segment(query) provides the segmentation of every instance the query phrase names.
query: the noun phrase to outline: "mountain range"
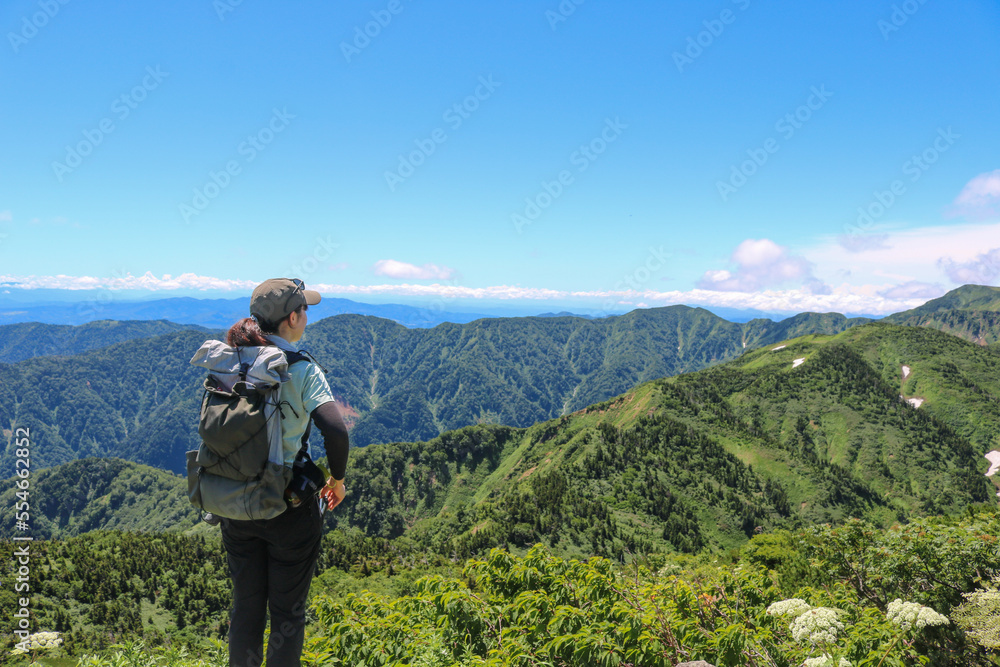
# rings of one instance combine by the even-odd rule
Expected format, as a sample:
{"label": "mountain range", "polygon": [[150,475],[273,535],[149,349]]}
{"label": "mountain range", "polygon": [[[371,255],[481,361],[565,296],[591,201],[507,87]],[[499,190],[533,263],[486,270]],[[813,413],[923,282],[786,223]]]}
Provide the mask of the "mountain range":
{"label": "mountain range", "polygon": [[[338,599],[362,589],[414,594],[419,573],[460,577],[458,564],[472,557],[498,563],[498,583],[536,586],[539,549],[533,549],[515,572],[497,545],[522,554],[538,542],[555,554],[586,560],[597,554],[626,564],[627,579],[651,566],[661,584],[665,573],[697,568],[696,580],[717,581],[705,564],[741,561],[729,577],[757,577],[733,601],[742,609],[761,583],[788,582],[787,598],[809,590],[882,591],[882,597],[948,594],[954,604],[976,586],[991,557],[988,524],[975,518],[996,510],[996,486],[982,474],[1000,433],[1000,351],[992,323],[998,289],[965,288],[941,301],[878,321],[808,313],[783,321],[726,322],[702,310],[678,306],[592,321],[571,316],[493,319],[413,331],[381,318],[345,314],[311,324],[303,345],[320,356],[358,435],[401,434],[397,441],[352,450],[347,472],[348,495],[341,506],[328,514],[316,591]],[[165,322],[104,322],[75,327],[21,324],[0,329],[0,424],[7,442],[0,464],[12,471],[14,432],[30,428],[32,554],[46,576],[32,579],[33,612],[41,626],[63,632],[67,648],[104,647],[108,637],[147,638],[153,644],[224,634],[230,595],[218,533],[187,500],[185,478],[160,467],[179,470],[179,453],[197,441],[194,426],[201,375],[186,362],[201,341],[224,333]],[[0,541],[13,553],[16,505],[24,494],[14,477],[0,481]],[[766,607],[759,600],[740,617],[720,617],[727,627],[751,628]],[[544,608],[533,598],[509,592],[507,603],[532,617]],[[721,609],[709,584],[692,613]],[[395,615],[393,622],[408,643],[415,617]],[[945,652],[952,664],[973,664],[954,645]],[[570,588],[581,591],[594,582],[588,574]],[[11,586],[0,594],[8,608],[15,603]],[[674,592],[695,599],[685,583]],[[321,617],[328,627],[343,615]],[[774,571],[753,572],[755,561]],[[951,517],[913,521],[937,513]]]}
{"label": "mountain range", "polygon": [[[568,316],[483,319],[464,324],[443,323],[431,329],[409,329],[389,320],[361,315],[339,315],[310,324],[302,344],[329,369],[327,377],[352,428],[352,442],[359,447],[374,443],[429,440],[445,432],[471,424],[486,422],[524,428],[624,393],[639,383],[698,370],[739,357],[748,351],[804,334],[835,334],[871,321],[834,314],[805,313],[779,322],[760,319],[741,324],[728,322],[703,309],[676,306],[634,311],[622,316],[592,320]],[[204,339],[223,335],[201,329],[178,329],[166,322],[93,323],[72,329],[23,324],[0,327],[0,348],[6,358],[23,360],[0,366],[0,424],[8,444],[0,458],[0,475],[13,471],[12,432],[18,424],[30,424],[45,445],[34,462],[42,468],[89,456],[116,456],[180,473],[184,451],[197,445],[195,425],[202,376],[186,362]],[[979,318],[1000,300],[998,288],[967,286],[918,309],[886,318],[931,326]],[[117,338],[122,341],[69,356],[27,356],[33,351],[51,349],[60,336],[82,350]],[[992,334],[968,327],[954,331],[984,343]]]}
{"label": "mountain range", "polygon": [[[852,323],[838,315],[806,315],[776,323],[767,320],[733,324],[700,309],[676,306],[632,312],[620,317],[595,320],[573,317],[483,319],[461,325],[446,323],[430,329],[409,329],[389,320],[359,315],[332,316],[310,325],[300,345],[315,355],[328,370],[327,378],[351,427],[354,445],[430,439],[446,431],[475,423],[496,423],[525,427],[619,394],[640,382],[699,369],[738,356],[743,350],[803,331],[837,332]],[[0,366],[0,423],[9,445],[0,457],[0,475],[13,471],[12,433],[18,424],[29,424],[46,445],[39,453],[35,465],[49,466],[88,456],[116,456],[177,472],[181,471],[184,451],[197,446],[196,421],[203,373],[187,363],[204,339],[222,337],[224,332],[184,329],[124,341],[70,356],[37,356]],[[8,357],[24,356],[24,349],[46,339],[38,325],[28,334],[12,324],[0,341]],[[116,325],[86,324],[76,340],[94,345]],[[136,335],[146,326],[152,332],[166,325],[138,322],[122,329]],[[3,343],[16,337],[21,344]]]}
{"label": "mountain range", "polygon": [[[733,547],[760,529],[804,526],[858,515],[883,524],[924,514],[955,513],[970,503],[991,502],[995,489],[982,474],[987,466],[983,454],[995,445],[1000,429],[1000,356],[993,350],[927,328],[871,323],[833,335],[806,335],[758,349],[711,368],[643,383],[620,395],[526,428],[483,423],[449,431],[426,442],[392,443],[353,451],[348,471],[350,493],[341,508],[326,518],[334,526],[360,528],[367,536],[406,537],[440,553],[474,554],[494,545],[526,546],[540,541],[566,554],[603,554]],[[60,506],[44,510],[51,535],[68,534],[115,514],[110,508],[126,508],[122,524],[147,514],[154,530],[173,519],[183,528],[196,522],[198,512],[184,508],[184,480],[132,464],[91,459],[67,463],[35,477],[33,492]],[[0,484],[0,501],[13,493],[13,479]]]}
{"label": "mountain range", "polygon": [[[15,301],[10,293],[0,294],[0,324],[35,322],[54,324],[79,325],[104,319],[121,320],[165,320],[214,329],[227,327],[239,318],[246,317],[249,309],[249,297],[233,299],[203,299],[188,297],[174,297],[165,299],[131,300],[119,297],[109,291],[95,292],[91,299],[71,302],[63,300],[57,291],[50,291],[47,302],[45,294],[27,301],[22,294]],[[467,322],[491,315],[484,312],[446,311],[436,305],[423,308],[398,304],[366,304],[343,298],[325,297],[321,304],[314,307],[317,318],[349,313],[377,316],[396,321],[408,327],[431,327],[443,322]]]}
{"label": "mountain range", "polygon": [[917,308],[887,316],[884,320],[892,323],[933,328],[951,333],[981,345],[996,344],[1000,339],[1000,288],[976,285],[966,285],[939,298],[932,300]]}
{"label": "mountain range", "polygon": [[809,335],[764,348],[703,371],[647,382],[615,398],[523,430],[500,427],[468,427],[423,444],[378,446],[358,453],[352,465],[352,497],[335,517],[377,536],[409,535],[432,544],[443,539],[458,553],[470,554],[487,545],[544,542],[574,552],[619,555],[624,548],[639,553],[659,546],[691,551],[706,545],[726,546],[741,542],[760,527],[808,525],[862,515],[883,524],[917,515],[955,512],[969,503],[991,501],[995,489],[982,474],[987,466],[983,457],[1000,433],[1000,355],[936,330],[874,323],[833,336]]}
{"label": "mountain range", "polygon": [[143,321],[135,320],[102,320],[76,326],[46,324],[35,322],[0,326],[0,363],[12,363],[39,356],[70,356],[121,342],[189,329],[209,331],[198,326],[177,324],[166,320]]}

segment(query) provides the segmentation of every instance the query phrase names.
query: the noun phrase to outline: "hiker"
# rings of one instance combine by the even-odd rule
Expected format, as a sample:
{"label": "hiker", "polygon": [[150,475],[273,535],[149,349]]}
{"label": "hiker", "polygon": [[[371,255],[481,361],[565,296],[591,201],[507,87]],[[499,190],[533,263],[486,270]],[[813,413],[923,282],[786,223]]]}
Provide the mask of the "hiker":
{"label": "hiker", "polygon": [[[345,497],[344,479],[349,449],[348,433],[324,375],[317,363],[309,360],[288,364],[289,380],[280,386],[282,444],[286,463],[290,468],[307,437],[310,419],[323,435],[330,475],[316,497],[289,507],[276,517],[263,520],[221,519],[221,530],[233,586],[233,605],[231,611],[229,637],[229,667],[257,667],[264,661],[263,642],[267,609],[270,613],[270,633],[266,656],[268,667],[299,666],[304,637],[306,602],[320,548],[322,523],[321,502],[332,511]],[[320,303],[320,293],[306,289],[302,280],[281,278],[264,281],[253,291],[250,307],[251,317],[240,320],[229,329],[226,342],[233,347],[272,345],[293,354],[306,326],[308,306]]]}

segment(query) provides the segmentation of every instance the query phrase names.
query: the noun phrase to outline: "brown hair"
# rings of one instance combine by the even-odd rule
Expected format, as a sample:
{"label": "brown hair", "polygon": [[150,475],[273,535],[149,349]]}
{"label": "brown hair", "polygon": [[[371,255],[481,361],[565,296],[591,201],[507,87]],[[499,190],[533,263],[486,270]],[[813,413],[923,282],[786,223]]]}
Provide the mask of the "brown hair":
{"label": "brown hair", "polygon": [[255,320],[248,317],[240,320],[233,325],[227,333],[226,338],[227,344],[233,347],[248,346],[266,346],[272,344],[266,338]]}

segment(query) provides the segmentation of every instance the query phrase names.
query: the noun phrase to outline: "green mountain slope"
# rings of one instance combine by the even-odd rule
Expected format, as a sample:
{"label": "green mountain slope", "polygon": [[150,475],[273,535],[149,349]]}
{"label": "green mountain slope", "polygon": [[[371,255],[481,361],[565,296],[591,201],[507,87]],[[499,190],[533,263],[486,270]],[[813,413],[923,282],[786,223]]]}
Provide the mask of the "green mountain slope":
{"label": "green mountain slope", "polygon": [[941,297],[931,300],[916,308],[898,313],[885,318],[888,322],[898,318],[904,319],[918,315],[927,315],[942,311],[965,310],[1000,312],[1000,287],[969,284],[952,290]]}
{"label": "green mountain slope", "polygon": [[38,356],[55,355],[73,355],[125,341],[188,329],[205,330],[198,326],[178,324],[164,320],[146,321],[127,321],[101,320],[77,326],[45,324],[35,322],[0,326],[0,363],[11,363]]}
{"label": "green mountain slope", "polygon": [[885,321],[897,324],[932,328],[944,331],[981,345],[988,345],[1000,341],[1000,288],[980,285],[967,285],[956,289],[937,299],[932,300],[917,308],[887,316]]}
{"label": "green mountain slope", "polygon": [[198,331],[183,331],[154,337],[134,340],[71,357],[39,357],[10,365],[0,364],[0,428],[8,444],[0,457],[0,474],[11,475],[14,469],[14,434],[20,426],[30,429],[32,470],[91,456],[115,456],[180,472],[184,453],[195,441],[201,373],[186,362],[207,336]]}
{"label": "green mountain slope", "polygon": [[[524,430],[485,426],[465,428],[424,444],[393,444],[354,453],[351,468],[351,495],[335,519],[385,537],[408,534],[465,554],[493,544],[527,545],[540,541],[575,551],[619,555],[623,549],[674,548],[688,551],[703,545],[735,545],[759,527],[797,525],[863,515],[882,522],[917,514],[956,511],[971,502],[989,501],[993,494],[982,456],[1000,437],[1000,357],[961,340],[933,330],[873,324],[830,337],[812,336],[789,341],[780,351],[765,348],[707,370],[644,384],[617,398]],[[926,399],[918,409],[899,397]],[[900,378],[903,364],[911,369],[905,382]]]}
{"label": "green mountain slope", "polygon": [[[368,316],[344,315],[325,319],[310,326],[302,343],[329,369],[328,379],[352,426],[352,443],[361,446],[383,442],[425,440],[472,423],[497,423],[525,427],[621,393],[640,382],[697,369],[738,356],[746,348],[781,339],[791,330],[838,331],[853,324],[841,316],[807,314],[779,324],[758,320],[746,325],[730,323],[702,309],[677,306],[636,311],[620,317],[595,320],[574,317],[485,319],[461,325],[444,324],[432,329],[408,329],[391,321]],[[196,421],[202,374],[187,362],[204,339],[223,335],[187,330],[135,339],[71,357],[36,357],[9,365],[0,364],[0,426],[8,444],[0,457],[0,475],[13,471],[12,435],[17,426],[29,426],[42,446],[36,453],[35,466],[49,466],[88,456],[116,456],[181,473],[184,452],[197,446]]]}
{"label": "green mountain slope", "polygon": [[29,479],[29,532],[17,531],[15,520],[16,493],[21,490],[15,485],[16,478],[0,481],[0,539],[8,539],[19,534],[29,534],[36,539],[62,539],[100,529],[139,531],[186,531],[201,525],[199,512],[187,501],[185,480],[162,470],[117,459],[88,458],[34,473]]}
{"label": "green mountain slope", "polygon": [[916,314],[908,317],[892,316],[886,321],[909,326],[918,326],[940,330],[965,339],[980,345],[988,345],[1000,342],[1000,312],[987,310],[964,310],[959,309],[937,311],[932,313]]}
{"label": "green mountain slope", "polygon": [[832,335],[846,330],[853,327],[872,322],[872,319],[860,317],[848,318],[838,313],[801,313],[776,323],[766,319],[753,320],[745,325],[750,333],[747,340],[756,343],[753,347],[809,334],[821,334]]}
{"label": "green mountain slope", "polygon": [[[601,554],[618,557],[624,552],[734,547],[761,528],[798,526],[859,516],[882,523],[924,514],[956,512],[969,503],[989,501],[993,494],[982,455],[1000,438],[1000,356],[937,330],[874,323],[831,336],[810,335],[748,353],[736,360],[693,373],[647,382],[611,400],[526,428],[481,424],[450,431],[427,442],[393,443],[353,451],[348,470],[350,492],[342,508],[328,516],[328,522],[385,538],[405,536],[441,553],[473,554],[495,545],[527,546],[539,541],[568,554]],[[171,478],[174,497],[165,507],[185,504],[179,478]],[[61,479],[87,476],[64,465]],[[121,503],[129,504],[128,493],[144,493],[132,484]],[[906,400],[924,398],[918,409]]]}
{"label": "green mountain slope", "polygon": [[[80,659],[80,649],[96,650],[129,638],[144,638],[147,647],[169,642],[176,648],[201,637],[224,637],[232,598],[225,557],[215,530],[212,536],[171,533],[142,533],[129,531],[101,530],[63,539],[30,542],[30,561],[31,631],[58,631],[64,640],[61,648]],[[15,570],[7,568],[0,577],[0,607],[16,610]],[[14,633],[19,621],[10,614],[0,624],[6,664],[23,664],[7,658],[16,640]],[[15,550],[25,544],[0,540],[0,558],[16,561]],[[77,665],[64,657],[57,662],[40,655],[37,664]],[[119,664],[146,665],[146,659]],[[148,648],[142,647],[143,658],[148,658]]]}
{"label": "green mountain slope", "polygon": [[[701,309],[676,306],[635,311],[623,316],[598,320],[570,317],[484,319],[461,325],[447,323],[431,329],[408,329],[389,320],[353,314],[327,318],[310,326],[303,344],[329,368],[328,378],[352,428],[352,441],[359,446],[385,442],[427,440],[449,430],[477,423],[494,423],[522,427],[566,414],[622,393],[641,382],[693,371],[736,358],[747,350],[808,333],[837,334],[867,321],[834,314],[805,313],[777,323],[762,319],[736,325]],[[156,336],[136,338],[70,357],[35,357],[10,365],[0,364],[0,430],[7,444],[0,456],[0,475],[13,471],[13,432],[18,425],[29,426],[43,445],[36,453],[35,465],[43,467],[89,456],[117,456],[181,473],[184,451],[196,447],[196,418],[202,375],[186,362],[204,339],[223,334],[185,330]],[[165,323],[104,323],[78,327],[77,341],[83,346],[111,336],[107,331],[144,336]],[[979,288],[962,288],[955,299],[978,306],[985,302],[966,296]],[[986,311],[938,311],[979,318]],[[982,325],[988,332],[999,330],[988,321]]]}

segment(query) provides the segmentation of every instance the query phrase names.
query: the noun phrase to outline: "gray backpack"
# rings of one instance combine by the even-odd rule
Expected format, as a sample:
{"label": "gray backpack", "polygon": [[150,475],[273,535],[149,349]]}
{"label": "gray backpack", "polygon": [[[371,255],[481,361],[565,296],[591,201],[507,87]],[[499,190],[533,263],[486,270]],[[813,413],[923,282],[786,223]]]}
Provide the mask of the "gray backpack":
{"label": "gray backpack", "polygon": [[279,400],[281,384],[289,380],[288,365],[306,358],[298,353],[286,352],[272,346],[233,348],[219,341],[211,340],[204,343],[191,360],[192,364],[209,370],[201,406],[199,428],[202,444],[198,449],[187,452],[188,495],[192,504],[217,516],[243,520],[269,519],[279,515],[286,510],[285,490],[292,478],[293,470],[284,463]]}

